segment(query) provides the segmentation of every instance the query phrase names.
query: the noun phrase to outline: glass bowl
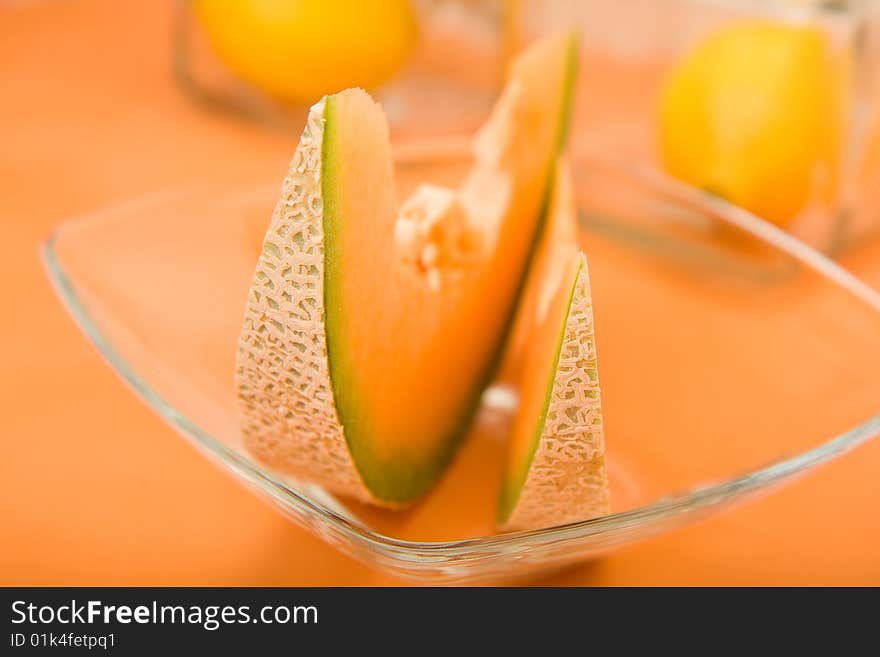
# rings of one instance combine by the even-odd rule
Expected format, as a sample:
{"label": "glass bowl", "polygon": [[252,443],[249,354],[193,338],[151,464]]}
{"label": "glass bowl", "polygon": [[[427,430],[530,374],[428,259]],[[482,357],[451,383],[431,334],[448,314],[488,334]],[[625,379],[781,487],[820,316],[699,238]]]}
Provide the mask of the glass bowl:
{"label": "glass bowl", "polygon": [[[582,158],[576,176],[582,242],[591,270],[613,513],[593,520],[527,532],[494,534],[493,522],[506,428],[516,394],[500,386],[489,389],[471,435],[439,485],[412,510],[396,513],[367,508],[260,466],[241,446],[233,381],[234,358],[246,292],[284,171],[258,181],[209,181],[161,193],[64,223],[45,244],[43,254],[50,278],[74,319],[114,369],[149,406],[204,453],[280,508],[289,517],[347,554],[397,575],[426,582],[496,581],[592,558],[616,547],[700,518],[803,473],[880,434],[880,295],[812,248],[744,211],[656,174],[597,157]],[[399,153],[398,176],[402,194],[419,180],[452,183],[463,171],[460,151],[415,145]]]}

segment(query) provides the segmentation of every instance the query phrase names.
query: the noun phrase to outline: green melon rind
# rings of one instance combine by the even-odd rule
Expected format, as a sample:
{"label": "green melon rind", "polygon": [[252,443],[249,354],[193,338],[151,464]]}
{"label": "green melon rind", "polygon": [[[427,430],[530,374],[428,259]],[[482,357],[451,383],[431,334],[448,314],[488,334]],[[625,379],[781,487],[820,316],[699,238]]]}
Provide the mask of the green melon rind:
{"label": "green melon rind", "polygon": [[[333,386],[336,408],[345,430],[345,437],[360,476],[375,499],[387,506],[400,507],[408,505],[426,493],[448,465],[466,434],[479,407],[482,393],[491,383],[499,365],[511,331],[512,324],[546,220],[552,194],[556,160],[565,143],[570,118],[577,61],[577,41],[573,34],[568,39],[557,136],[553,151],[548,154],[549,167],[530,251],[510,307],[507,313],[508,318],[494,352],[488,357],[483,376],[476,382],[473,394],[459,417],[451,422],[448,434],[437,442],[437,450],[414,461],[397,456],[394,461],[377,461],[368,440],[353,439],[361,422],[354,392],[344,385]],[[324,288],[327,313],[327,339],[331,381],[344,381],[347,365],[342,354],[334,346],[338,339],[332,327],[341,327],[347,319],[342,315],[342,310],[330,302],[328,295],[338,263],[338,257],[328,245]],[[326,126],[323,149],[325,166],[324,181],[325,218],[324,231],[330,245],[337,227],[327,219],[333,215],[332,191],[335,148],[333,142],[333,97],[328,97],[325,113]]]}
{"label": "green melon rind", "polygon": [[512,473],[506,473],[502,483],[500,502],[498,509],[498,523],[502,525],[507,522],[519,497],[534,459],[534,455],[544,430],[547,415],[552,397],[560,355],[565,342],[572,303],[577,285],[577,275],[573,279],[566,306],[567,310],[565,321],[561,326],[558,339],[553,357],[553,365],[548,376],[545,388],[547,392],[540,412],[535,421],[527,457],[516,471]]}
{"label": "green melon rind", "polygon": [[357,391],[350,385],[346,385],[347,373],[352,367],[347,360],[344,327],[352,321],[364,321],[364,318],[350,318],[338,303],[334,303],[334,281],[339,279],[344,257],[335,247],[342,242],[338,237],[345,219],[337,208],[336,193],[339,189],[336,171],[341,164],[335,155],[343,150],[337,145],[335,110],[335,96],[326,98],[324,137],[322,147],[323,174],[322,179],[323,209],[323,230],[325,237],[324,279],[323,284],[326,315],[325,326],[330,379],[336,411],[344,429],[343,434],[353,461],[362,480],[377,503],[397,509],[408,505],[427,490],[442,470],[448,460],[443,452],[425,455],[419,462],[397,454],[393,460],[377,458],[370,439],[357,439],[366,432],[360,427],[369,426],[369,421],[362,418],[362,411],[357,401]]}
{"label": "green melon rind", "polygon": [[556,349],[553,355],[553,365],[550,371],[545,387],[547,393],[533,429],[527,457],[516,471],[512,473],[506,473],[502,483],[500,501],[498,509],[498,523],[502,525],[507,522],[519,497],[525,482],[543,431],[552,395],[559,359],[566,335],[568,318],[576,286],[576,276],[570,290],[566,306],[568,310],[565,321],[560,328]]}
{"label": "green melon rind", "polygon": [[580,260],[569,297],[568,308],[553,359],[553,365],[542,410],[536,420],[528,455],[523,464],[516,472],[506,474],[502,486],[497,523],[504,529],[529,529],[566,524],[607,514],[611,508],[604,452],[604,442],[591,295],[586,258],[580,253]]}
{"label": "green melon rind", "polygon": [[305,128],[291,162],[264,241],[247,299],[236,362],[236,379],[243,443],[258,460],[273,468],[331,488],[335,492],[369,502],[378,502],[363,482],[351,458],[335,406],[326,354],[324,272],[324,245],[322,197],[322,152],[326,98],[311,108]]}

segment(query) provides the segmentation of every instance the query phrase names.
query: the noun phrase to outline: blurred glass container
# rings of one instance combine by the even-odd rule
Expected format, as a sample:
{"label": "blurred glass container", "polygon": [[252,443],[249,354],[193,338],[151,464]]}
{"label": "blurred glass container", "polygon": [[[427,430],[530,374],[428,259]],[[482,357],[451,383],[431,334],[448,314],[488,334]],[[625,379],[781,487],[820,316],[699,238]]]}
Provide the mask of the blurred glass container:
{"label": "blurred glass container", "polygon": [[[505,56],[511,45],[505,41],[508,3],[497,0],[409,0],[418,25],[416,44],[394,76],[379,88],[368,90],[383,104],[395,139],[439,137],[469,133],[481,124],[493,101],[503,79]],[[172,43],[175,78],[187,94],[199,101],[215,108],[257,120],[269,126],[297,132],[301,130],[308,104],[293,105],[282,102],[236,76],[218,59],[195,13],[193,0],[178,0]]]}
{"label": "blurred glass container", "polygon": [[[778,224],[815,248],[832,254],[880,230],[880,10],[880,1],[870,0],[620,0],[610,4],[601,0],[522,2],[518,11],[519,39],[524,42],[544,33],[572,25],[580,31],[582,47],[571,143],[576,160],[595,152],[662,173],[666,172],[661,155],[659,115],[664,87],[678,65],[725,27],[757,21],[814,30],[826,37],[828,51],[841,62],[841,75],[823,91],[827,96],[840,98],[843,109],[838,115],[841,126],[824,126],[838,135],[834,148],[836,184],[823,199],[810,188],[807,202],[790,218]],[[793,112],[794,121],[821,120],[811,102],[777,110]],[[778,66],[776,61],[763,62],[754,50],[746,54],[757,68]],[[811,185],[828,172],[820,170],[826,162],[813,162]],[[741,98],[743,103],[761,102],[753,96]],[[791,135],[779,134],[778,141],[783,142]],[[780,126],[785,130],[784,114]]]}
{"label": "blurred glass container", "polygon": [[[470,133],[481,123],[499,89],[508,56],[542,33],[573,28],[580,32],[581,54],[570,142],[576,173],[590,170],[577,164],[596,155],[666,175],[659,147],[661,93],[671,73],[699,45],[729,25],[758,20],[775,24],[812,28],[827,39],[828,52],[841,63],[839,74],[820,95],[840,99],[840,110],[823,129],[833,134],[833,161],[804,161],[811,177],[802,191],[806,199],[796,213],[775,222],[817,249],[832,254],[880,230],[880,0],[618,0],[612,3],[601,0],[412,0],[419,30],[416,46],[394,78],[373,92],[387,110],[394,140],[438,143]],[[174,35],[174,64],[177,79],[188,93],[204,102],[296,133],[304,121],[305,106],[287,106],[235,77],[216,59],[192,12],[192,1],[180,0]],[[785,111],[794,112],[797,122],[828,121],[808,99],[779,109],[784,133]],[[635,218],[630,228],[647,240],[655,231]],[[576,181],[578,194],[589,195],[591,182],[585,174]],[[691,190],[695,197],[720,190],[699,184]],[[759,102],[745,92],[735,102]],[[771,186],[768,196],[793,192]],[[777,141],[798,140],[799,136],[780,134]],[[649,222],[650,212],[634,213]],[[752,65],[764,68],[758,54]],[[751,160],[765,160],[762,153]]]}

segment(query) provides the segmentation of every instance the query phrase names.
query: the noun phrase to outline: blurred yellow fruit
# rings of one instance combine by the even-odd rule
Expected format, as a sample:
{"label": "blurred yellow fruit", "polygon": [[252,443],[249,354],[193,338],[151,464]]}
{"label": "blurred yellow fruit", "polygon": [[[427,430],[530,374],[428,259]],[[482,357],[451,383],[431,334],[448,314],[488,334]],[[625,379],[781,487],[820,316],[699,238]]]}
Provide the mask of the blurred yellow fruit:
{"label": "blurred yellow fruit", "polygon": [[325,94],[354,86],[372,88],[386,80],[399,68],[415,41],[416,25],[408,0],[371,0],[367,2],[353,2],[349,0],[195,0],[196,14],[219,58],[243,79],[284,101],[306,103],[316,100]]}
{"label": "blurred yellow fruit", "polygon": [[755,20],[733,24],[711,35],[678,63],[666,81],[660,97],[659,142],[662,162],[671,175],[720,196],[784,227],[810,200],[830,201],[836,186],[846,102],[847,61],[833,53],[827,35],[818,28]]}

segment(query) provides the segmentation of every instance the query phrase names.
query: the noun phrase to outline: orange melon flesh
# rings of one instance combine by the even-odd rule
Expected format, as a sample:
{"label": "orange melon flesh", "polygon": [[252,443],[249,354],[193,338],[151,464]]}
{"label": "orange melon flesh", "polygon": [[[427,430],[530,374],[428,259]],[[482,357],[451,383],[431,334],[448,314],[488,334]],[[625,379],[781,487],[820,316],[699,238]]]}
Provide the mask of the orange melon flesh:
{"label": "orange melon flesh", "polygon": [[558,169],[549,219],[514,327],[513,346],[523,350],[517,368],[519,404],[512,428],[499,505],[498,523],[505,529],[530,529],[563,524],[602,515],[609,511],[609,491],[604,459],[604,443],[587,261],[575,244],[575,212],[567,166],[561,165]]}
{"label": "orange melon flesh", "polygon": [[558,152],[564,140],[573,77],[574,41],[568,35],[549,37],[535,44],[513,62],[507,87],[475,143],[474,164],[458,191],[424,186],[401,204],[397,200],[387,124],[380,108],[363,90],[351,89],[326,98],[314,107],[264,245],[243,328],[237,373],[245,442],[256,456],[271,466],[298,474],[332,490],[386,506],[400,507],[423,495],[446,465],[475,411],[502,348],[540,229]]}

